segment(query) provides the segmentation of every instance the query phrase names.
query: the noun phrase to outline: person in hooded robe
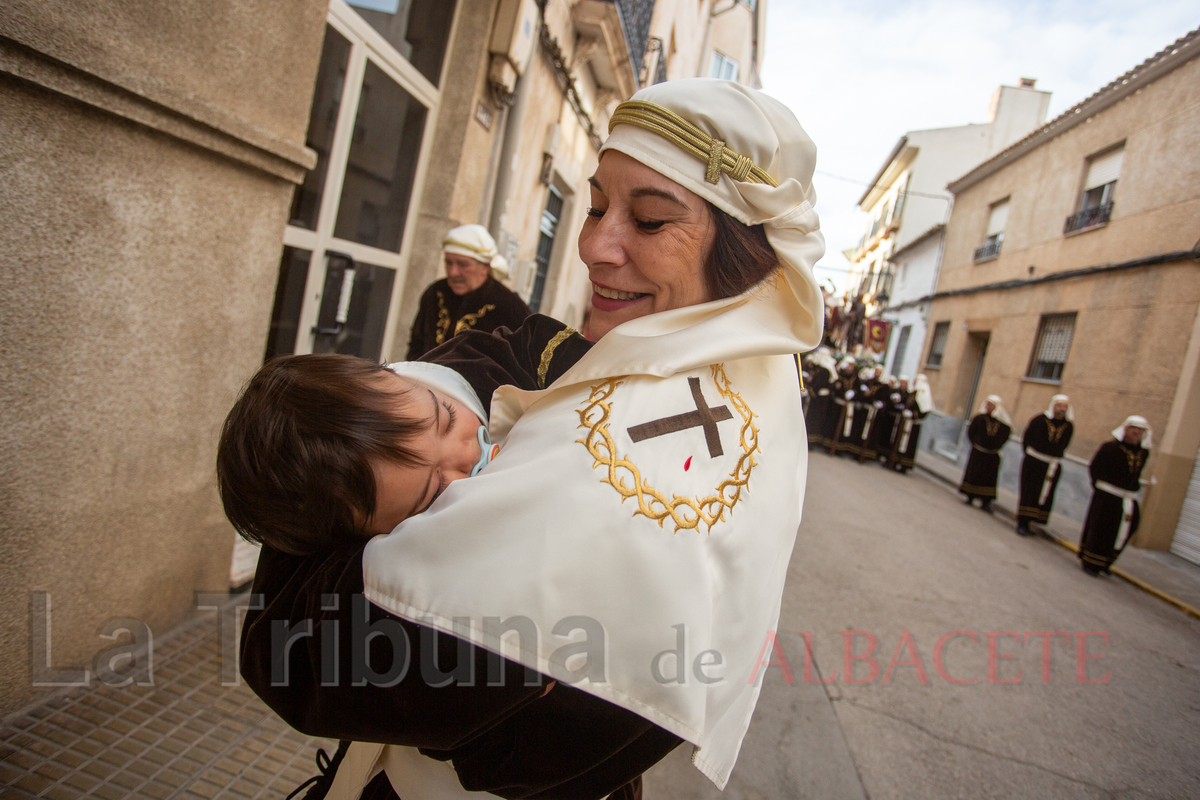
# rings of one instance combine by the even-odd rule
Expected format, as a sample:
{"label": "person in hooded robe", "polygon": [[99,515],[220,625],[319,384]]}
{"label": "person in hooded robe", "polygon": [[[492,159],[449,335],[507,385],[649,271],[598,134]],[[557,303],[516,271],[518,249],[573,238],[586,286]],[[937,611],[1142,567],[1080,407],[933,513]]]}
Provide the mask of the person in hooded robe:
{"label": "person in hooded robe", "polygon": [[498,252],[493,238],[482,225],[470,224],[453,228],[443,240],[443,258],[447,276],[431,284],[422,295],[417,315],[412,326],[406,360],[415,361],[434,348],[465,330],[491,332],[503,327],[516,330],[532,312],[520,297],[499,281],[508,275],[507,263]]}
{"label": "person in hooded robe", "polygon": [[[922,421],[933,408],[932,396],[928,380],[924,374],[918,374],[913,390],[904,392],[903,404],[898,413],[890,450],[886,463],[889,468],[905,473],[914,467],[920,435]],[[900,381],[902,389],[907,389],[907,377],[901,376]]]}
{"label": "person in hooded robe", "polygon": [[852,452],[853,443],[851,436],[855,415],[855,401],[858,384],[857,366],[854,357],[846,355],[837,363],[837,376],[831,387],[831,395],[833,399],[833,405],[827,422],[828,426],[825,439],[831,456],[842,452]]}
{"label": "person in hooded robe", "polygon": [[887,457],[891,450],[898,416],[903,407],[903,403],[907,392],[901,388],[900,380],[892,375],[884,375],[880,379],[876,395],[878,406],[868,439],[870,450],[874,453],[873,460]]}
{"label": "person in hooded robe", "polygon": [[837,364],[828,348],[820,347],[809,357],[810,369],[807,383],[808,403],[806,411],[806,425],[809,447],[829,447],[829,436],[833,429],[831,419],[839,408],[835,405],[832,390],[837,377]]}
{"label": "person in hooded robe", "polygon": [[860,463],[866,460],[874,461],[878,456],[876,441],[880,434],[880,415],[885,409],[889,386],[883,377],[883,366],[876,364],[866,370],[865,379],[861,380],[858,397],[861,401],[861,414],[856,416],[856,424],[861,421],[861,427],[857,429],[857,458]]}
{"label": "person in hooded robe", "polygon": [[1134,415],[1127,418],[1112,434],[1113,438],[1101,445],[1089,465],[1089,473],[1094,490],[1084,523],[1079,549],[1083,571],[1095,577],[1108,572],[1138,528],[1140,517],[1138,498],[1141,474],[1150,454],[1152,431],[1146,418]]}
{"label": "person in hooded robe", "polygon": [[1061,461],[1073,435],[1073,413],[1068,396],[1059,394],[1052,397],[1048,410],[1030,420],[1023,435],[1024,456],[1022,461],[1020,481],[1020,496],[1017,523],[1017,533],[1024,536],[1032,535],[1031,523],[1046,524],[1051,512],[1058,483],[1061,476]]}
{"label": "person in hooded robe", "polygon": [[966,502],[969,506],[978,498],[981,510],[990,511],[991,502],[996,498],[998,477],[1001,461],[1000,452],[1011,433],[1011,420],[1002,406],[1002,399],[997,395],[989,395],[981,406],[976,416],[971,420],[967,434],[972,447],[958,492],[966,495]]}
{"label": "person in hooded robe", "polygon": [[876,386],[874,367],[869,365],[859,369],[852,385],[853,396],[848,402],[846,417],[840,430],[836,449],[838,453],[846,453],[856,456],[860,462],[865,452],[871,423],[877,411],[874,405]]}

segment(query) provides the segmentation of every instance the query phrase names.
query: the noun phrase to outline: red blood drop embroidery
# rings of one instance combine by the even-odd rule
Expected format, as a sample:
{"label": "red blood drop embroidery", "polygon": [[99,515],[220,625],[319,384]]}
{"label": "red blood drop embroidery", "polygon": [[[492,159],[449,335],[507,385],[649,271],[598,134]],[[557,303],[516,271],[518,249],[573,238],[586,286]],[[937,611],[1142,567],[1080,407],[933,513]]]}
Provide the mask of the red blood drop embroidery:
{"label": "red blood drop embroidery", "polygon": [[685,463],[684,469],[687,471],[690,469],[690,465],[692,460],[692,457],[688,457],[688,458]]}

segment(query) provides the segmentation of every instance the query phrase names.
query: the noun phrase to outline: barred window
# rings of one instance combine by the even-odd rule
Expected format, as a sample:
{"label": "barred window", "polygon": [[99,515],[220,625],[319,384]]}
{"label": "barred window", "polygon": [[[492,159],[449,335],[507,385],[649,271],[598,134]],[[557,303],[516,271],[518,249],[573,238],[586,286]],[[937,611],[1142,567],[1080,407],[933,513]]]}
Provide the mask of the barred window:
{"label": "barred window", "polygon": [[926,362],[926,366],[931,367],[941,367],[943,356],[948,336],[950,321],[943,321],[936,323],[933,334],[929,353]]}
{"label": "barred window", "polygon": [[1040,322],[1038,334],[1027,374],[1027,378],[1055,381],[1060,381],[1069,350],[1077,313],[1043,315]]}

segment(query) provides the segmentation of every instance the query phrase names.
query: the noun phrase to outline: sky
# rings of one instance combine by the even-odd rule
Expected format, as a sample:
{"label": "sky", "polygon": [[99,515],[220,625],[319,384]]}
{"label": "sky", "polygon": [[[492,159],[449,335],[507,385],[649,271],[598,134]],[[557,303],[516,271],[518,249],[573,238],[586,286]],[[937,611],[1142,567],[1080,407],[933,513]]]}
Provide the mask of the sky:
{"label": "sky", "polygon": [[1200,25],[1200,8],[1194,0],[1085,0],[1014,2],[1007,0],[891,0],[768,0],[763,90],[789,105],[819,149],[814,183],[827,250],[816,271],[818,279],[844,290],[849,265],[840,251],[856,245],[866,226],[866,217],[855,205],[900,137],[907,131],[986,122],[991,95],[999,85],[1016,85],[1020,77],[1036,78],[1036,88],[1052,92],[1048,121]]}

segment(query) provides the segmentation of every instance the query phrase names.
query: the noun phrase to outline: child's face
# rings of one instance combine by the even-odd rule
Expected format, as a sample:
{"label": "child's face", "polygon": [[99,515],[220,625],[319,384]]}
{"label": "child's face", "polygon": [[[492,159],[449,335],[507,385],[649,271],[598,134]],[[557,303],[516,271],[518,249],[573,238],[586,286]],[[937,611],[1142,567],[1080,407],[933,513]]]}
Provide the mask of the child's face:
{"label": "child's face", "polygon": [[428,427],[410,443],[410,447],[424,459],[422,465],[402,465],[382,459],[372,459],[372,466],[376,483],[376,502],[374,514],[367,520],[364,529],[370,535],[389,533],[402,521],[427,509],[450,482],[469,476],[482,455],[477,435],[481,421],[467,405],[443,393],[399,376],[395,376],[405,387],[405,414],[428,421]]}

